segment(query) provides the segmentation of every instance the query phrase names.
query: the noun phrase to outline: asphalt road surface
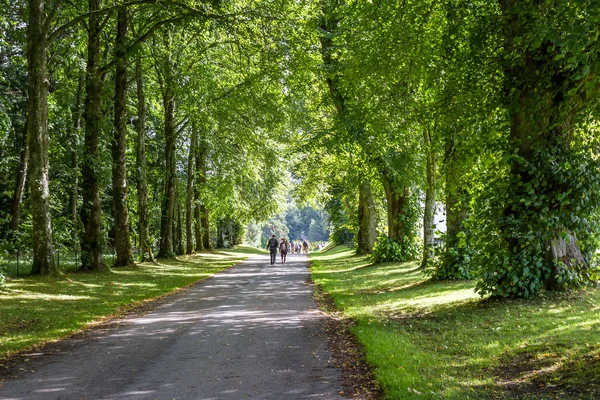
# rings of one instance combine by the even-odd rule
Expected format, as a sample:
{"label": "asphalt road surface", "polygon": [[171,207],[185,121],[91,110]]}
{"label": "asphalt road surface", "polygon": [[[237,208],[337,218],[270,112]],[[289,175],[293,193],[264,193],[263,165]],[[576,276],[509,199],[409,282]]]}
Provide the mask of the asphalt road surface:
{"label": "asphalt road surface", "polygon": [[342,388],[340,371],[331,364],[326,335],[321,326],[322,315],[312,300],[312,287],[305,283],[308,276],[306,255],[289,255],[287,265],[270,265],[268,255],[253,258],[171,297],[143,316],[124,320],[116,326],[60,343],[60,350],[31,356],[16,369],[21,371],[14,377],[3,382],[0,387],[0,399],[278,399],[339,399]]}

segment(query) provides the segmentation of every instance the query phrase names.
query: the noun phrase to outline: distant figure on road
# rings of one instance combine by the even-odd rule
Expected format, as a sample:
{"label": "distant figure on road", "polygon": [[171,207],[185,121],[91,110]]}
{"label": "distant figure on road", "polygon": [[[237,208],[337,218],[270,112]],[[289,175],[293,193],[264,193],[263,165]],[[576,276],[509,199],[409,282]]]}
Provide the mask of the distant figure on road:
{"label": "distant figure on road", "polygon": [[276,261],[276,257],[278,246],[279,248],[279,243],[277,240],[275,235],[274,234],[270,240],[269,240],[267,244],[267,248],[270,252],[270,261],[271,259],[270,265],[274,265]]}
{"label": "distant figure on road", "polygon": [[306,240],[304,240],[302,244],[303,253],[306,254],[308,254],[308,244]]}
{"label": "distant figure on road", "polygon": [[286,239],[284,238],[282,238],[279,247],[280,254],[281,256],[281,262],[282,264],[286,264],[286,258],[288,250],[289,245]]}

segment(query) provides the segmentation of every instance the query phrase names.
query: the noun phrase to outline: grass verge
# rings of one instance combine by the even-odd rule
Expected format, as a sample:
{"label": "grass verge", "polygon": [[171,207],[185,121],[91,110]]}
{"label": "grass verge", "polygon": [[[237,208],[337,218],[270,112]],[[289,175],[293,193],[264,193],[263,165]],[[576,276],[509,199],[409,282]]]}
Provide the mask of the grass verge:
{"label": "grass verge", "polygon": [[555,295],[526,300],[483,300],[473,291],[474,281],[431,282],[418,269],[416,263],[392,263],[373,266],[363,257],[354,256],[352,250],[346,247],[337,247],[311,256],[311,273],[313,281],[332,297],[336,307],[356,322],[352,330],[365,350],[367,359],[387,399],[595,399],[600,397],[600,290],[591,290],[575,294]]}
{"label": "grass verge", "polygon": [[236,264],[251,254],[263,254],[258,250],[243,245],[235,249],[177,257],[176,259],[160,260],[156,263],[145,263],[125,268],[114,269],[108,272],[86,273],[69,272],[58,277],[36,276],[8,280],[4,286],[0,287],[0,361],[14,353],[24,351],[38,345],[62,338],[110,318],[119,316],[139,305],[195,283]]}

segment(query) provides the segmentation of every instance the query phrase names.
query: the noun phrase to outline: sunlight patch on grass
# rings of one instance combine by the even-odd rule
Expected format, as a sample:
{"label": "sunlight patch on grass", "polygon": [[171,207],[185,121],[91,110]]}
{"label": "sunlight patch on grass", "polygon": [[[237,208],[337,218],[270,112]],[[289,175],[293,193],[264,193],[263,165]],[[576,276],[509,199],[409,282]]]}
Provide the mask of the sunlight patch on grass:
{"label": "sunlight patch on grass", "polygon": [[72,295],[64,294],[48,294],[42,293],[28,292],[17,290],[12,290],[6,294],[0,294],[0,300],[33,300],[56,301],[67,301],[88,300],[92,298],[89,296]]}
{"label": "sunlight patch on grass", "polygon": [[337,273],[350,272],[369,266],[369,263],[366,263],[365,261],[365,263],[354,266],[350,268],[339,270],[325,270],[321,272],[325,273]]}
{"label": "sunlight patch on grass", "polygon": [[460,290],[456,290],[444,292],[437,294],[420,296],[404,300],[401,302],[410,306],[417,307],[425,309],[437,305],[463,302],[467,300],[480,299],[480,296],[475,293],[473,289],[464,289]]}

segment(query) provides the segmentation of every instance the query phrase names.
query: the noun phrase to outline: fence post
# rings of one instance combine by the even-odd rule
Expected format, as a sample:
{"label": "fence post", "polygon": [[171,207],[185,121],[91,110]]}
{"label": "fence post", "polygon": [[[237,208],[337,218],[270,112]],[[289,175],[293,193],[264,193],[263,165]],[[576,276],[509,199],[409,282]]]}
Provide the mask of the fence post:
{"label": "fence post", "polygon": [[20,270],[19,272],[20,266],[20,262],[19,255],[20,253],[18,248],[17,250],[17,277],[20,277]]}

